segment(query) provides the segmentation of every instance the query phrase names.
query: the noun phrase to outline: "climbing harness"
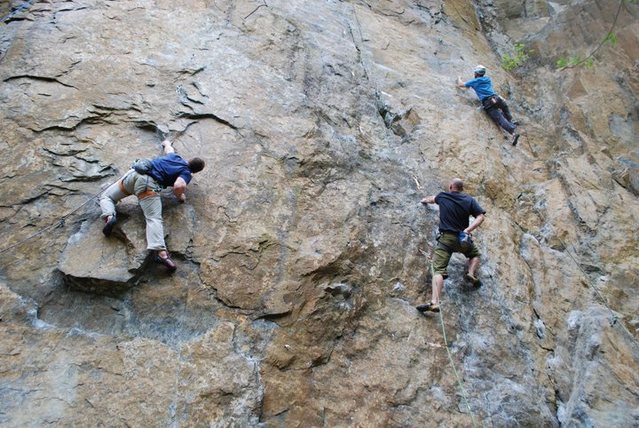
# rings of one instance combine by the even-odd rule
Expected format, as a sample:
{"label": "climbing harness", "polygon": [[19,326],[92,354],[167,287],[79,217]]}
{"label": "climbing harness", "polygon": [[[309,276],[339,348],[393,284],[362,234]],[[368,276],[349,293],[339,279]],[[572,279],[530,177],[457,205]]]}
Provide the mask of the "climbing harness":
{"label": "climbing harness", "polygon": [[127,191],[122,180],[127,177],[125,177],[123,178],[118,180],[117,182],[119,189],[123,194],[127,196],[131,195],[131,193]]}
{"label": "climbing harness", "polygon": [[149,197],[157,196],[159,194],[154,191],[147,188],[147,189],[140,193],[136,194],[136,197],[139,199],[137,200],[142,200]]}

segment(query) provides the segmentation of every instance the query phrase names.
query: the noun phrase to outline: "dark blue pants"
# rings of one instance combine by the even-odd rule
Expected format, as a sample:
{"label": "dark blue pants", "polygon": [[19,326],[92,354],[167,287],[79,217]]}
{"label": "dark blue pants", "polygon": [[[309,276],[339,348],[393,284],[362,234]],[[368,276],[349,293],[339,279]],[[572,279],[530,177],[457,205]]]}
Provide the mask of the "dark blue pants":
{"label": "dark blue pants", "polygon": [[485,98],[482,102],[484,108],[493,121],[510,134],[513,135],[516,127],[512,122],[512,118],[507,103],[500,97],[496,95],[494,96]]}

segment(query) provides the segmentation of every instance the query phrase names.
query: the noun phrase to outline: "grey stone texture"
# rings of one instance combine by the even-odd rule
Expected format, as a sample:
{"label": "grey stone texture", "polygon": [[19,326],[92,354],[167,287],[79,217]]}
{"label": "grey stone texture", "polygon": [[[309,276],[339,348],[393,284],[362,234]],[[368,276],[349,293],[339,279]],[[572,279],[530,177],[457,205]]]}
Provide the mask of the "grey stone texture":
{"label": "grey stone texture", "polygon": [[[587,55],[611,29],[619,3],[589,1],[441,1],[76,0],[7,2],[0,6],[0,231],[0,420],[2,426],[344,426],[635,426],[639,423],[638,182],[637,178],[639,5],[624,1],[615,25],[617,44],[599,48],[593,66],[556,70],[555,61],[563,55]],[[185,158],[201,156],[208,165],[188,186],[186,204],[179,204],[169,190],[162,192],[166,241],[179,270],[171,276],[145,252],[143,216],[133,197],[119,203],[117,232],[105,239],[95,196],[128,169],[134,159],[157,156],[166,137]],[[437,211],[418,204],[458,175],[489,213],[474,237],[482,250],[481,289],[473,290],[464,280],[464,257],[453,256],[439,316],[422,316],[414,308],[431,297],[428,259],[438,222]],[[514,148],[481,110],[474,94],[454,87],[456,77],[469,78],[476,63],[485,65],[500,94],[508,100],[523,136]],[[499,58],[524,42],[530,59],[510,73],[501,68]]]}

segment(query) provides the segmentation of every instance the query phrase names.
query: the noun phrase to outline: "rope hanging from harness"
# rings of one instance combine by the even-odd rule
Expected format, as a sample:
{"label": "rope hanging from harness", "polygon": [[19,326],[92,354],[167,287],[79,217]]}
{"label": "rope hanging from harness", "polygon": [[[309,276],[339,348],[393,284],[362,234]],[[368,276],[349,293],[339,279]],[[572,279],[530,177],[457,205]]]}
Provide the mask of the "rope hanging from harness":
{"label": "rope hanging from harness", "polygon": [[[468,398],[467,393],[463,385],[463,382],[456,368],[452,354],[450,350],[447,338],[445,326],[443,318],[443,309],[440,305],[439,315],[441,328],[445,347],[447,351],[448,358],[454,374],[456,378],[461,395],[470,415],[473,428],[476,427],[475,416],[470,406]],[[433,278],[435,274],[431,254],[428,257],[431,274]]]}
{"label": "rope hanging from harness", "polygon": [[71,211],[59,218],[59,220],[52,224],[44,227],[27,237],[11,245],[0,250],[0,254],[3,254],[17,247],[26,242],[43,234],[47,231],[52,229],[64,226],[66,219],[73,214],[89,203],[97,198],[106,191],[109,186],[107,186],[101,190],[97,193],[92,196],[86,201]]}

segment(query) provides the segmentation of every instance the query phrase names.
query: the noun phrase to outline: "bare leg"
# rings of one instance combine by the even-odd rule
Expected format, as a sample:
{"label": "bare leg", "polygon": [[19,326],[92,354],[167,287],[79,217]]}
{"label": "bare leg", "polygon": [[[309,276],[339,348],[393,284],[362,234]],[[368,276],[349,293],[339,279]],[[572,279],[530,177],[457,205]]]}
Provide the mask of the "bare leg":
{"label": "bare leg", "polygon": [[479,266],[480,262],[480,257],[473,257],[473,258],[469,260],[468,273],[474,277],[476,277],[476,272]]}
{"label": "bare leg", "polygon": [[441,293],[443,288],[444,280],[443,276],[440,274],[438,274],[433,276],[432,283],[432,291],[431,302],[434,304],[439,304],[439,301]]}
{"label": "bare leg", "polygon": [[480,264],[480,256],[475,256],[469,260],[468,268],[468,272],[466,275],[466,279],[472,283],[475,288],[479,288],[483,285],[477,276],[476,272]]}

